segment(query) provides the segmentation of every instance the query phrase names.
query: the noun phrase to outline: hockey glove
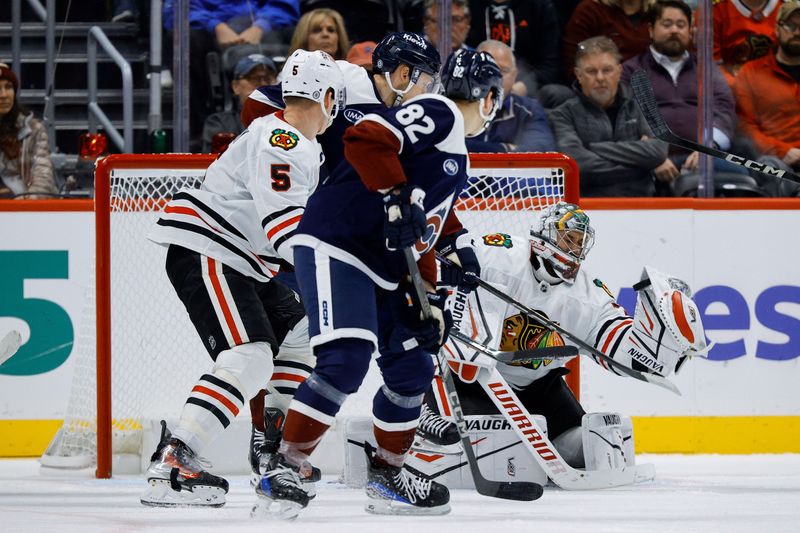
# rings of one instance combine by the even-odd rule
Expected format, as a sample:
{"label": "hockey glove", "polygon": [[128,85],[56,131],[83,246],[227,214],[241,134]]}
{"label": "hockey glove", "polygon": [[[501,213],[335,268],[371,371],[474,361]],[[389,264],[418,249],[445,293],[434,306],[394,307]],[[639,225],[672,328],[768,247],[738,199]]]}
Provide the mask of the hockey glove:
{"label": "hockey glove", "polygon": [[413,291],[409,286],[396,291],[398,304],[395,313],[395,323],[388,339],[388,348],[394,352],[400,352],[407,351],[417,346],[430,353],[436,353],[446,340],[452,323],[452,318],[449,310],[444,309],[448,291],[441,289],[435,293],[427,293],[433,317],[429,319],[423,319]]}
{"label": "hockey glove", "polygon": [[468,293],[477,288],[481,270],[474,246],[474,240],[468,232],[464,231],[453,238],[446,239],[444,245],[440,248],[439,253],[451,261],[452,265],[441,263],[441,284],[454,287],[458,287],[460,291]]}
{"label": "hockey glove", "polygon": [[427,219],[424,209],[423,202],[425,195],[423,190],[407,185],[392,188],[383,198],[385,214],[384,232],[387,250],[396,250],[413,245],[418,239],[424,235],[427,225]]}

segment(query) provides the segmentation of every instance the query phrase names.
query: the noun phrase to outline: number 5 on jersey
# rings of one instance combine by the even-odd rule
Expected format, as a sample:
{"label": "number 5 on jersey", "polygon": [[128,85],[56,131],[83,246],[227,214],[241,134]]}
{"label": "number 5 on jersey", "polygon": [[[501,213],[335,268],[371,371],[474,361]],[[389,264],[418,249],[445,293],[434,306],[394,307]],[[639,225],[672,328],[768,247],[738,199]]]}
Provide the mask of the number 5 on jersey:
{"label": "number 5 on jersey", "polygon": [[435,128],[434,122],[430,117],[426,116],[424,108],[420,105],[416,104],[412,104],[405,107],[396,113],[396,120],[403,126],[406,134],[413,144],[418,141],[418,135],[424,135],[433,132]]}
{"label": "number 5 on jersey", "polygon": [[285,192],[291,188],[291,181],[289,173],[290,171],[290,164],[271,164],[270,169],[270,176],[272,180],[271,186],[274,191],[281,192]]}

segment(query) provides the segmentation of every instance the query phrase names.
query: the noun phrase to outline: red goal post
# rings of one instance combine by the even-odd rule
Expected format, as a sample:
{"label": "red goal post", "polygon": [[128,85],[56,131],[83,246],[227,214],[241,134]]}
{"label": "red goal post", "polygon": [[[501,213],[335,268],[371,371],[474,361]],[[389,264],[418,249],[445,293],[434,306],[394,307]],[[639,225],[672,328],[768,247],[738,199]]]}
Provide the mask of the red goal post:
{"label": "red goal post", "polygon": [[[145,346],[150,337],[148,333],[135,334],[127,341],[115,340],[117,332],[137,325],[160,309],[157,301],[148,301],[137,304],[143,316],[118,313],[112,301],[133,300],[149,287],[144,280],[152,269],[142,264],[137,271],[139,257],[152,244],[145,241],[143,233],[150,221],[138,221],[135,229],[116,235],[113,219],[122,214],[122,218],[141,218],[138,214],[147,213],[152,220],[175,191],[182,186],[199,183],[206,168],[215,158],[209,155],[175,154],[153,155],[129,154],[108,156],[97,163],[95,183],[96,239],[95,335],[96,395],[96,430],[92,425],[91,408],[74,407],[83,414],[67,413],[61,436],[53,440],[68,441],[70,432],[77,426],[88,443],[96,435],[96,477],[110,477],[115,443],[126,430],[139,427],[133,417],[146,414],[114,413],[112,401],[124,404],[128,399],[118,394],[114,369],[112,351],[123,353],[133,344],[133,355],[125,354],[124,359],[132,359],[153,346]],[[470,154],[470,181],[455,207],[464,224],[473,231],[514,231],[526,235],[531,222],[529,213],[559,200],[577,202],[579,197],[579,179],[577,164],[566,155],[558,153],[527,153],[523,154]],[[127,381],[135,381],[139,373],[165,364],[181,346],[169,347],[165,344],[154,347],[165,352],[160,356],[151,356],[121,371]],[[576,358],[570,366],[572,371],[566,380],[577,395],[580,385],[579,365]],[[82,448],[92,445],[82,443],[61,446],[69,451],[54,450],[54,454],[83,453]],[[115,274],[111,262],[133,263],[130,273]],[[119,289],[112,276],[132,278],[130,289]],[[115,240],[128,242],[123,250],[114,247]],[[164,400],[164,409],[179,409],[182,404],[170,405]],[[194,357],[201,363],[207,363],[201,352]],[[71,397],[68,411],[80,402]],[[161,388],[170,387],[172,383],[168,381]],[[126,427],[119,430],[120,419]]]}

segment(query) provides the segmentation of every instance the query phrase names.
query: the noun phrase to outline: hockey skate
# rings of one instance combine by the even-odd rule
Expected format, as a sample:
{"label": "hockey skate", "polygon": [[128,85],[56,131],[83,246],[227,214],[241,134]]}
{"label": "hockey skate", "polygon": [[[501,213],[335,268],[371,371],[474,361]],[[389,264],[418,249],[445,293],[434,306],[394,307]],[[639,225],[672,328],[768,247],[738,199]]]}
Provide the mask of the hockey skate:
{"label": "hockey skate", "polygon": [[374,514],[413,515],[442,515],[450,512],[449,499],[449,491],[446,486],[431,480],[420,477],[405,468],[401,468],[384,463],[376,455],[376,450],[370,444],[365,442],[364,448],[367,455],[367,479],[366,492],[369,500],[365,507],[365,511]]}
{"label": "hockey skate", "polygon": [[[265,407],[264,414],[265,432],[259,431],[254,425],[251,429],[251,437],[249,455],[252,473],[250,483],[253,488],[258,486],[263,475],[267,472],[269,463],[272,457],[278,450],[282,435],[282,426],[285,415],[279,408]],[[310,476],[300,476],[304,489],[312,500],[316,495],[316,487],[315,483],[321,479],[321,471],[316,467],[311,467]]]}
{"label": "hockey skate", "polygon": [[204,469],[210,466],[205,460],[199,457],[183,442],[173,437],[167,428],[166,422],[161,420],[162,430],[159,446],[151,457],[151,463],[146,473],[148,487],[139,499],[143,505],[158,507],[189,506],[220,507],[226,503],[225,495],[229,487],[227,480],[209,473]]}
{"label": "hockey skate", "polygon": [[294,520],[303,508],[307,506],[310,498],[305,489],[298,470],[306,470],[289,464],[279,452],[271,455],[270,462],[262,467],[266,470],[255,490],[257,497],[257,501],[251,512],[251,518],[277,518],[285,520]]}
{"label": "hockey skate", "polygon": [[423,404],[417,429],[415,442],[412,448],[422,451],[449,452],[458,451],[456,446],[460,441],[460,437],[455,424],[439,415],[427,406],[427,404]]}

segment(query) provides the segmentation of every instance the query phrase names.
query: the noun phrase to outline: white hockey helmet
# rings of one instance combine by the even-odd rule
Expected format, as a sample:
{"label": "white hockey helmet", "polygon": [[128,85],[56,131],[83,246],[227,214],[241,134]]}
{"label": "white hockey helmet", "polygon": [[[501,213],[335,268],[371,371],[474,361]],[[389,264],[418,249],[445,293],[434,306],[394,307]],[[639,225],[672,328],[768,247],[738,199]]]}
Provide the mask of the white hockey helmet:
{"label": "white hockey helmet", "polygon": [[541,263],[537,273],[547,281],[563,280],[569,283],[573,282],[583,261],[593,246],[595,233],[588,216],[579,206],[570,203],[560,202],[544,209],[530,231],[530,240],[532,252]]}
{"label": "white hockey helmet", "polygon": [[[283,97],[291,96],[313,100],[319,103],[325,115],[329,117],[328,126],[345,104],[344,76],[335,61],[329,54],[320,50],[311,52],[298,48],[287,60],[278,78],[281,83]],[[332,89],[334,93],[334,106],[329,115],[325,107],[325,94]]]}

